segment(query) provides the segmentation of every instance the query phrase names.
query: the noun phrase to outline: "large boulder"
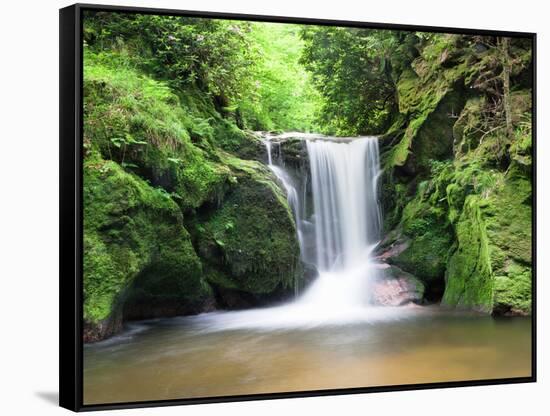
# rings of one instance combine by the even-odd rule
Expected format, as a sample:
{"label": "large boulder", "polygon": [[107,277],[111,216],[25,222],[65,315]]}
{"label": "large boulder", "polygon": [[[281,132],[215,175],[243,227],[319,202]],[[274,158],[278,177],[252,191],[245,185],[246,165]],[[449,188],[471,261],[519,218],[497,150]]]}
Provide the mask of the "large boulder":
{"label": "large boulder", "polygon": [[215,290],[221,305],[231,308],[248,306],[277,300],[294,290],[301,276],[300,255],[294,220],[285,196],[272,173],[262,163],[231,158],[225,159],[235,173],[235,184],[216,208],[199,214],[193,233],[195,237],[199,254],[205,263],[206,277]]}
{"label": "large boulder", "polygon": [[[185,304],[188,311],[199,311],[211,303],[212,291],[201,276],[201,263],[194,250],[188,233],[184,227],[180,209],[166,192],[152,187],[135,175],[127,172],[115,162],[103,160],[99,157],[91,155],[85,160],[84,168],[84,342],[96,341],[111,335],[120,329],[126,309],[132,317],[178,314],[180,309],[167,310],[167,305]],[[139,305],[151,301],[148,314],[139,313]],[[153,310],[155,306],[163,308],[162,313]],[[135,308],[127,308],[127,304],[133,304]]]}

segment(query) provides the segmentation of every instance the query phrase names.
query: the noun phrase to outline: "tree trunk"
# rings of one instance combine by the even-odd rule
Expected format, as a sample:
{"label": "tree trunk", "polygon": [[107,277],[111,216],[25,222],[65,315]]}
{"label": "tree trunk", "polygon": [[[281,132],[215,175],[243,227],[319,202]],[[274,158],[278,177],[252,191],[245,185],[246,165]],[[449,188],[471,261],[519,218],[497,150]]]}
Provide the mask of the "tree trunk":
{"label": "tree trunk", "polygon": [[510,97],[510,84],[511,62],[509,52],[510,38],[504,37],[500,41],[501,48],[503,68],[502,74],[503,82],[503,102],[505,115],[506,125],[506,134],[509,141],[513,140],[513,133],[512,115]]}

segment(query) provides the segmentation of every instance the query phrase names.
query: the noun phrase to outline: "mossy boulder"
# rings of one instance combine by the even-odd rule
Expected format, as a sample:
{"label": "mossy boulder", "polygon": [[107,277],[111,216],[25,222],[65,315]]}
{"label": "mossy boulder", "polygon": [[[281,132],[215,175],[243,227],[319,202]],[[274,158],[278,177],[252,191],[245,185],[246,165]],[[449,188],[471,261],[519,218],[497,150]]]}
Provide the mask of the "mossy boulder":
{"label": "mossy boulder", "polygon": [[461,111],[466,101],[466,93],[464,87],[464,78],[467,72],[467,57],[461,57],[455,66],[448,68],[444,67],[439,63],[429,71],[413,70],[413,68],[418,67],[424,58],[420,57],[413,63],[412,68],[405,69],[401,74],[397,83],[397,94],[400,113],[386,135],[394,144],[388,148],[383,156],[383,164],[386,169],[396,169],[410,175],[429,172],[429,160],[434,159],[439,160],[447,158],[452,155],[453,134],[452,129],[456,117]]}
{"label": "mossy boulder", "polygon": [[215,125],[213,133],[213,141],[215,145],[227,152],[231,153],[242,159],[263,161],[265,158],[266,148],[257,134],[239,129],[235,124],[228,120],[222,120]]}
{"label": "mossy boulder", "polygon": [[431,300],[440,298],[443,292],[445,272],[450,249],[453,243],[453,231],[448,222],[441,212],[427,202],[419,195],[407,204],[403,212],[401,223],[393,233],[394,239],[390,247],[400,248],[384,259],[389,263],[398,266],[405,271],[413,274],[426,286],[426,296]]}
{"label": "mossy boulder", "polygon": [[220,113],[212,102],[191,85],[176,91],[167,84],[126,65],[120,65],[121,57],[116,53],[96,54],[87,49],[85,56],[84,93],[85,97],[84,120],[85,177],[84,184],[85,227],[84,236],[84,299],[85,341],[96,341],[117,332],[125,320],[195,313],[219,307],[237,307],[243,299],[250,304],[261,304],[290,293],[299,274],[299,253],[295,227],[285,196],[272,173],[258,161],[265,159],[265,148],[257,134],[240,130],[233,121]]}
{"label": "mossy boulder", "polygon": [[513,165],[502,179],[488,195],[471,195],[467,197],[460,217],[456,226],[457,248],[451,257],[447,269],[447,283],[443,303],[450,306],[471,308],[498,314],[514,314],[525,315],[531,313],[531,290],[532,286],[531,265],[532,260],[531,227],[532,212],[531,201],[531,186],[529,178],[524,176],[521,170]]}
{"label": "mossy boulder", "polygon": [[494,296],[494,312],[500,314],[530,314],[532,298],[531,294],[532,284],[532,238],[531,227],[532,223],[531,188],[530,180],[521,174],[519,168],[513,167],[506,177],[506,183],[489,199],[490,203],[485,211],[486,227],[491,257],[491,264],[495,279]]}
{"label": "mossy boulder", "polygon": [[231,290],[257,296],[259,298],[277,298],[280,293],[292,291],[299,275],[300,256],[294,221],[284,194],[277,184],[276,179],[267,168],[258,162],[227,158],[225,162],[232,166],[236,174],[236,182],[218,207],[199,218],[199,223],[196,228],[196,235],[199,254],[205,261],[210,271],[207,276],[209,283],[221,294]]}
{"label": "mossy boulder", "polygon": [[[198,310],[211,296],[211,291],[201,277],[201,264],[192,246],[189,234],[184,227],[181,212],[178,206],[164,190],[154,188],[135,175],[126,171],[116,162],[103,160],[99,156],[89,155],[84,164],[83,198],[84,208],[84,341],[94,341],[108,336],[120,329],[124,305],[129,299],[168,298],[183,302]],[[146,284],[141,283],[145,276],[154,277]]]}
{"label": "mossy boulder", "polygon": [[491,312],[493,307],[493,294],[494,282],[490,258],[489,243],[484,219],[482,213],[482,209],[486,203],[478,195],[470,195],[466,199],[462,213],[456,226],[457,246],[450,258],[447,268],[445,292],[442,301],[443,305],[461,308],[478,310],[482,312]]}

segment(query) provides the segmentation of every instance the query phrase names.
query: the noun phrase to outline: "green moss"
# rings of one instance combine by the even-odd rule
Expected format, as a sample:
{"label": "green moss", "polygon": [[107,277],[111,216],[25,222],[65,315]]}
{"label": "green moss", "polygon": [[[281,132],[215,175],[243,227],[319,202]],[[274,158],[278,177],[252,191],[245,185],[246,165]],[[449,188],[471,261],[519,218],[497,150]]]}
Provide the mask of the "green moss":
{"label": "green moss", "polygon": [[134,257],[134,262],[133,267],[125,268],[126,264],[122,264],[116,261],[112,252],[97,233],[86,230],[84,236],[84,320],[95,322],[108,318],[114,310],[116,306],[116,302],[121,289],[127,282],[129,273],[137,273],[138,269],[138,261]]}
{"label": "green moss", "polygon": [[405,185],[401,183],[396,183],[394,177],[386,172],[384,173],[381,192],[382,198],[382,204],[384,207],[384,231],[389,232],[399,225],[401,218],[401,214],[408,200],[407,195],[407,189]]}
{"label": "green moss", "polygon": [[486,202],[476,195],[471,195],[466,198],[463,211],[456,226],[457,246],[449,260],[446,277],[446,287],[442,302],[444,305],[463,308],[469,308],[487,312],[492,312],[494,283],[490,258],[489,243],[485,225],[482,215],[482,207]]}
{"label": "green moss", "polygon": [[127,169],[147,179],[156,186],[160,186],[174,195],[178,203],[184,210],[197,208],[206,202],[216,201],[225,190],[230,171],[220,162],[214,145],[219,137],[242,137],[241,144],[246,140],[251,139],[230,123],[222,119],[215,111],[212,104],[208,105],[192,87],[176,96],[165,83],[154,80],[129,67],[118,67],[104,57],[109,54],[95,55],[87,52],[84,79],[85,111],[84,143],[88,151],[99,151],[104,159],[114,160]]}
{"label": "green moss", "polygon": [[530,314],[532,311],[532,277],[531,268],[513,263],[506,268],[507,275],[497,275],[495,279],[494,306],[495,310],[503,313],[510,312],[522,314]]}
{"label": "green moss", "polygon": [[490,204],[485,211],[487,226],[487,233],[492,245],[497,247],[504,251],[508,257],[518,262],[529,265],[532,259],[531,226],[532,207],[531,202],[531,184],[528,178],[521,176],[516,176],[514,170],[510,170],[503,185],[489,198]]}
{"label": "green moss", "polygon": [[461,156],[477,148],[480,138],[482,134],[479,128],[479,126],[481,119],[482,109],[486,103],[482,97],[474,97],[467,100],[461,113],[453,126],[453,135],[455,139],[454,151],[456,156]]}
{"label": "green moss", "polygon": [[410,239],[410,245],[391,262],[412,273],[426,283],[430,283],[443,279],[449,250],[452,244],[453,233],[443,215],[426,202],[417,197],[404,208],[401,226],[403,234]]}
{"label": "green moss", "polygon": [[[140,73],[118,51],[96,54],[86,51],[84,81],[85,109],[85,165],[84,174],[85,236],[84,317],[95,339],[102,336],[100,323],[127,312],[131,317],[144,317],[166,313],[190,313],[198,311],[213,298],[211,285],[255,293],[268,294],[277,289],[291,287],[298,272],[299,256],[292,216],[284,195],[270,171],[258,162],[240,159],[236,155],[258,159],[264,150],[257,137],[242,131],[232,121],[224,119],[215,109],[212,100],[192,87],[174,92],[167,84]],[[194,244],[184,225],[184,213],[186,223],[192,226]],[[197,256],[195,246],[203,258]]]}
{"label": "green moss", "polygon": [[[144,288],[148,287],[152,294],[161,291],[179,296],[181,300],[199,299],[209,294],[201,279],[201,264],[194,251],[188,234],[182,224],[181,210],[165,191],[153,188],[140,178],[125,171],[115,162],[103,160],[96,154],[88,157],[84,165],[84,319],[88,322],[97,322],[109,318],[125,300],[126,292],[135,282],[136,277],[146,274],[158,276],[163,282],[150,281]],[[174,286],[181,287],[180,291],[171,292]]]}
{"label": "green moss", "polygon": [[494,113],[492,94],[484,81],[499,61],[498,48],[477,48],[464,39],[446,35],[431,35],[419,40],[418,48],[419,56],[400,74],[397,85],[399,113],[389,131],[382,137],[383,161],[386,173],[382,197],[387,210],[386,230],[393,229],[409,246],[393,260],[401,267],[420,276],[434,276],[433,280],[426,280],[428,291],[437,273],[446,273],[446,286],[443,301],[445,305],[496,312],[530,313],[531,233],[531,184],[530,177],[532,145],[531,100],[528,78],[512,80],[511,106],[514,138],[505,135],[504,115]]}
{"label": "green moss", "polygon": [[258,160],[262,158],[265,153],[265,149],[259,138],[255,135],[249,132],[246,132],[240,129],[234,124],[226,120],[224,120],[217,124],[214,133],[214,141],[218,147],[224,150],[224,151],[232,153],[243,159],[254,159]]}
{"label": "green moss", "polygon": [[[452,149],[452,127],[454,120],[448,115],[459,114],[464,104],[464,93],[454,90],[466,75],[468,68],[466,57],[460,57],[456,66],[449,68],[441,68],[441,62],[432,63],[428,65],[436,66],[437,70],[432,69],[428,71],[419,70],[415,72],[412,68],[404,69],[397,83],[397,88],[399,111],[407,121],[403,123],[404,127],[402,139],[385,154],[383,163],[386,168],[391,168],[404,165],[412,152],[415,157],[415,163],[426,169],[430,159],[441,159],[449,156]],[[418,66],[420,57],[413,63],[413,67]],[[395,123],[390,130],[397,130]]]}
{"label": "green moss", "polygon": [[[515,135],[514,140],[511,145],[509,150],[512,158],[516,165],[522,169],[528,175],[532,164],[532,118],[530,106],[527,110],[519,114],[515,113],[516,121],[516,127],[514,131]],[[521,94],[516,97],[516,102],[525,99],[525,94]]]}
{"label": "green moss", "polygon": [[237,288],[242,291],[257,294],[269,294],[281,288],[291,289],[294,285],[299,261],[299,252],[294,221],[284,195],[267,169],[258,163],[231,158],[226,160],[236,169],[237,182],[218,208],[203,220],[199,232],[199,252],[216,272],[210,274],[209,281],[215,285],[226,288]]}
{"label": "green moss", "polygon": [[487,233],[491,255],[491,262],[495,275],[496,288],[494,297],[495,309],[499,311],[512,310],[519,313],[531,313],[531,296],[532,228],[531,217],[532,213],[531,198],[531,183],[521,172],[519,168],[512,167],[509,171],[503,184],[489,199],[489,203],[485,211]]}

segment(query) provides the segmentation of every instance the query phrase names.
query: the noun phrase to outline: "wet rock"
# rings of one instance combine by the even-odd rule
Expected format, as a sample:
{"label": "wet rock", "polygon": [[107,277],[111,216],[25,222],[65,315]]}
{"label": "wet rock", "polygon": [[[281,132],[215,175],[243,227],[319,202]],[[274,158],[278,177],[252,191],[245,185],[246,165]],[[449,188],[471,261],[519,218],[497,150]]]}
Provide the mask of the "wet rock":
{"label": "wet rock", "polygon": [[117,310],[108,317],[97,322],[84,321],[83,326],[83,342],[87,343],[98,342],[115,334],[121,330],[123,321],[121,311]]}
{"label": "wet rock", "polygon": [[413,275],[402,270],[398,267],[383,263],[378,265],[379,273],[377,279],[372,283],[371,290],[372,301],[375,305],[384,306],[399,306],[406,305],[411,303],[418,304],[422,303],[425,289],[423,283]]}

